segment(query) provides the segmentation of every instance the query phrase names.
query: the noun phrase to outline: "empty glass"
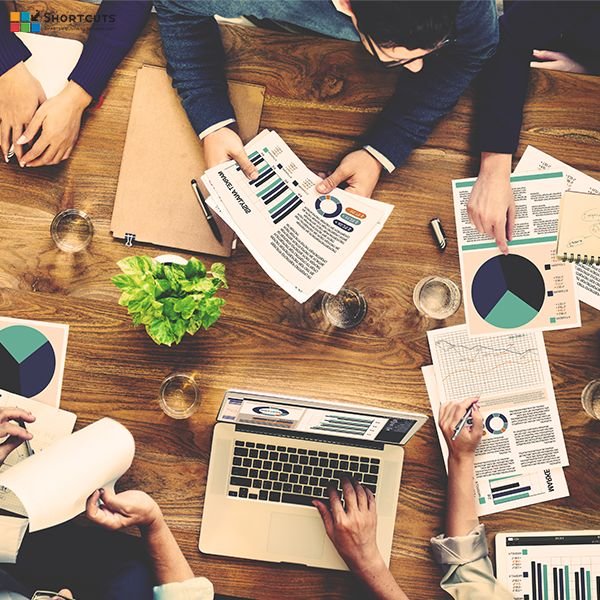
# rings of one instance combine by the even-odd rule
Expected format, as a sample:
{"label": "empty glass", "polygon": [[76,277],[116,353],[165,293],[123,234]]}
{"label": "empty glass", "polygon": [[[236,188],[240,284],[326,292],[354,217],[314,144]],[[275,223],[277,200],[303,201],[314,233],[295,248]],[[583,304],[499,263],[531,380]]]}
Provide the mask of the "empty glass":
{"label": "empty glass", "polygon": [[420,280],[414,288],[413,297],[413,301],[418,311],[433,319],[442,320],[448,318],[457,311],[460,306],[461,300],[460,288],[451,280],[447,278],[436,276],[430,276]]}
{"label": "empty glass", "polygon": [[57,214],[54,218],[51,225],[51,237],[59,249],[68,253],[76,253],[86,248],[89,244],[93,235],[93,225],[91,219],[85,212],[78,209],[66,209]]}
{"label": "empty glass", "polygon": [[162,409],[167,415],[175,419],[184,419],[190,417],[199,408],[199,392],[197,384],[192,376],[182,373],[174,373],[163,380],[160,389],[159,398],[159,402]]}

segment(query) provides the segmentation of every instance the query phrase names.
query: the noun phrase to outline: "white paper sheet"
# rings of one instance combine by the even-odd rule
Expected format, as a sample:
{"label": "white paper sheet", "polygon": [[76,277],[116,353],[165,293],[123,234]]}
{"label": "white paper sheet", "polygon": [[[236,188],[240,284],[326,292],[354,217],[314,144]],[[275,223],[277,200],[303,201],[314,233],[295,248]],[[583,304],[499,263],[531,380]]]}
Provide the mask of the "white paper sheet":
{"label": "white paper sheet", "polygon": [[24,518],[7,516],[2,515],[0,518],[0,563],[8,563],[15,564],[17,556],[28,525],[28,520]]}
{"label": "white paper sheet", "polygon": [[[26,428],[34,436],[30,443],[32,450],[36,453],[41,453],[48,447],[58,440],[71,434],[77,417],[74,413],[52,407],[40,402],[5,392],[0,392],[0,407],[17,407],[30,412],[37,418],[35,422],[26,424]],[[18,498],[8,489],[0,486],[0,508],[20,515],[27,516],[25,510]],[[18,448],[11,453],[0,467],[0,474],[13,467],[28,457],[25,444],[21,444]]]}
{"label": "white paper sheet", "polygon": [[507,257],[501,254],[494,240],[481,233],[470,223],[467,206],[476,178],[453,180],[452,186],[465,314],[466,321],[470,335],[497,334],[530,329],[550,330],[577,327],[581,325],[579,305],[576,293],[575,272],[573,266],[558,259],[556,252],[559,206],[565,184],[564,174],[560,171],[538,172],[511,176],[511,187],[515,197],[516,211],[513,239],[509,243],[510,253]]}
{"label": "white paper sheet", "polygon": [[42,452],[30,457],[0,475],[0,484],[10,489],[20,500],[27,512],[32,532],[47,528],[69,520],[84,511],[86,500],[93,491],[102,487],[112,489],[115,483],[127,470],[133,461],[135,445],[132,435],[124,426],[109,418],[104,418],[56,442]]}
{"label": "white paper sheet", "polygon": [[307,168],[275,132],[265,130],[247,144],[246,150],[251,160],[255,161],[260,174],[255,183],[249,182],[233,160],[208,170],[201,179],[210,193],[209,205],[234,229],[245,246],[269,276],[298,302],[304,302],[319,289],[336,294],[348,278],[382,227],[393,209],[392,205],[365,198],[337,189],[328,195],[321,195],[314,190],[320,178]]}
{"label": "white paper sheet", "polygon": [[[565,173],[566,185],[565,190],[595,194],[600,194],[600,182],[553,157],[532,146],[528,146],[513,173],[532,171],[561,170]],[[579,299],[596,309],[600,311],[600,266],[579,264],[574,266],[577,285],[577,295]]]}
{"label": "white paper sheet", "polygon": [[515,473],[527,473],[569,464],[556,402],[542,333],[538,331],[519,332],[509,335],[469,338],[465,324],[427,332],[438,388],[438,397],[442,403],[449,401],[459,401],[479,395],[486,433],[476,452],[475,466],[477,478],[498,477]]}
{"label": "white paper sheet", "polygon": [[[555,467],[550,469],[544,469],[526,474],[515,472],[498,477],[487,477],[475,478],[475,496],[478,516],[483,516],[568,496],[569,493],[563,467]],[[439,427],[439,414],[440,406],[438,386],[434,365],[422,366],[422,371],[432,409],[441,450],[447,471],[448,455],[448,449],[446,441]]]}

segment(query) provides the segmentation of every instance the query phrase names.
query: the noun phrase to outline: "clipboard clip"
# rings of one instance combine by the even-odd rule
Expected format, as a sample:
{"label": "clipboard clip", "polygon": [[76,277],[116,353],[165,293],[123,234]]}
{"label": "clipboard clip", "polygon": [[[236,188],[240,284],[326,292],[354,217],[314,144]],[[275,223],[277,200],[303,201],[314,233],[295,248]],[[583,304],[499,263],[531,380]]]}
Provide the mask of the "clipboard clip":
{"label": "clipboard clip", "polygon": [[132,247],[136,237],[136,234],[130,233],[125,233],[124,238],[124,242],[126,247]]}

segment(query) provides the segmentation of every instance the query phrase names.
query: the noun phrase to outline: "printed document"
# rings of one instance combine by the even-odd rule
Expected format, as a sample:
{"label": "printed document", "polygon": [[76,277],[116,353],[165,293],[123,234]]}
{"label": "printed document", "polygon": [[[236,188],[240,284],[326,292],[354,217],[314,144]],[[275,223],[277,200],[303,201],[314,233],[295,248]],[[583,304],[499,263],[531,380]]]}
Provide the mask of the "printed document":
{"label": "printed document", "polygon": [[543,339],[542,332],[519,332],[508,335],[470,338],[465,324],[427,332],[440,402],[459,401],[478,396],[485,427],[484,437],[476,452],[475,471],[478,479],[528,473],[569,464]]}
{"label": "printed document", "polygon": [[[507,475],[497,476],[486,476],[475,479],[475,496],[478,516],[482,516],[568,496],[569,493],[563,467],[555,467],[527,473],[516,472]],[[436,376],[433,365],[421,367],[434,417],[440,445],[445,464],[447,470],[448,456],[448,450],[446,442],[439,426],[439,412],[440,406]]]}
{"label": "printed document", "polygon": [[556,255],[559,205],[565,185],[562,171],[548,171],[540,173],[512,175],[511,182],[516,204],[516,216],[512,240],[509,244],[510,254],[505,256],[499,251],[494,240],[479,232],[469,221],[467,205],[476,178],[456,180],[452,184],[466,321],[470,335],[496,334],[531,329],[547,330],[580,327],[580,316],[573,265],[559,260]]}
{"label": "printed document", "polygon": [[110,418],[104,418],[58,441],[0,474],[0,485],[9,489],[17,496],[24,508],[29,519],[30,531],[33,532],[63,523],[84,511],[87,499],[98,488],[112,489],[115,483],[131,465],[135,450],[134,438],[125,427]]}
{"label": "printed document", "polygon": [[[600,182],[553,157],[532,146],[527,147],[514,172],[515,174],[524,172],[537,171],[560,170],[565,174],[565,191],[570,191],[594,194],[600,194]],[[600,266],[579,264],[574,267],[577,285],[576,293],[579,299],[594,308],[600,310]]]}
{"label": "printed document", "polygon": [[260,173],[256,181],[249,181],[233,160],[206,171],[202,180],[211,195],[207,203],[227,222],[267,274],[298,302],[304,302],[320,289],[334,294],[339,291],[383,226],[392,210],[392,205],[357,196],[336,188],[331,194],[321,195],[314,189],[321,179],[304,165],[276,132],[265,130],[245,146],[249,157]]}

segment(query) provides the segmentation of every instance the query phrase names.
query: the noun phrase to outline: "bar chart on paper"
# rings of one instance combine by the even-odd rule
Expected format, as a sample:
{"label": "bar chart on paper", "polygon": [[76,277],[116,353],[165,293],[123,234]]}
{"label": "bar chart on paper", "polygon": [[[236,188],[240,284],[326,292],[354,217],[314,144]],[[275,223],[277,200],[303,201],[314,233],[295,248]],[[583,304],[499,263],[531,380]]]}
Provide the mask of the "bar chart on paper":
{"label": "bar chart on paper", "polygon": [[506,546],[502,551],[498,550],[498,577],[514,595],[515,600],[600,600],[600,532],[554,532],[550,533],[520,534],[507,534],[505,541]]}

